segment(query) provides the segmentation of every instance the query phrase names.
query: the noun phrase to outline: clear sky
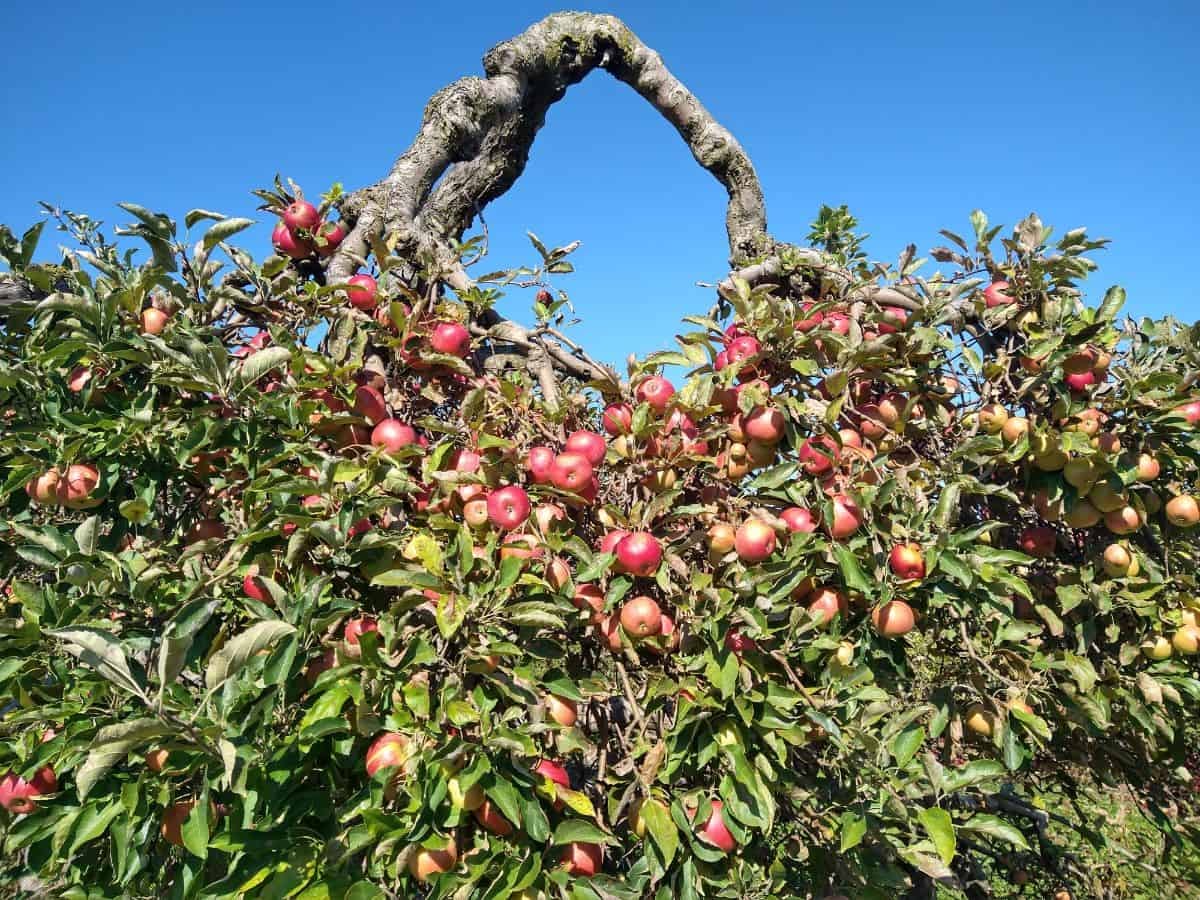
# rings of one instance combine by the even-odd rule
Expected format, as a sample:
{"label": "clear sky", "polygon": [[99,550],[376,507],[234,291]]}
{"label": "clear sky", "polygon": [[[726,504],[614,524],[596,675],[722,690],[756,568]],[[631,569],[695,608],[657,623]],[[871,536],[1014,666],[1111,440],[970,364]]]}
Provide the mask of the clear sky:
{"label": "clear sky", "polygon": [[[756,166],[766,194],[771,232],[799,242],[820,203],[848,204],[872,236],[871,254],[892,261],[910,240],[923,251],[940,242],[939,227],[969,233],[968,213],[982,206],[995,222],[1011,223],[1033,209],[1060,231],[1081,225],[1115,240],[1090,288],[1094,298],[1113,282],[1128,288],[1132,313],[1200,318],[1195,224],[1200,204],[1200,5],[1193,0],[1067,2],[1056,0],[961,3],[870,0],[818,3],[618,2],[596,10],[619,14],[742,142]],[[124,2],[0,3],[0,111],[0,220],[20,230],[37,219],[40,198],[117,223],[129,218],[112,204],[130,200],[178,216],[192,206],[255,216],[250,190],[282,172],[316,195],[338,180],[350,189],[378,179],[411,139],[428,96],[457,77],[480,73],[483,52],[557,7],[542,2],[358,3]],[[492,269],[532,261],[526,228],[555,244],[581,239],[576,275],[564,280],[585,322],[575,332],[602,357],[615,361],[668,344],[682,314],[704,310],[711,297],[694,286],[725,274],[724,192],[694,161],[673,130],[630,90],[598,72],[551,110],[522,181],[488,210]],[[267,251],[267,225],[240,237],[253,249]],[[524,296],[505,300],[504,310],[517,317],[529,307]]]}

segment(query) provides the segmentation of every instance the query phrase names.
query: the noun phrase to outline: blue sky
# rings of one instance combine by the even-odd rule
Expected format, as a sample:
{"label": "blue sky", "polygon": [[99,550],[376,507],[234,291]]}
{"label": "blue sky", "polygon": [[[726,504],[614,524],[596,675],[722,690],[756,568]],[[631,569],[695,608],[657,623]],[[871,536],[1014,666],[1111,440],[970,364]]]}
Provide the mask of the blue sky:
{"label": "blue sky", "polygon": [[[1061,231],[1081,225],[1115,240],[1090,288],[1095,299],[1113,282],[1127,287],[1133,313],[1200,318],[1200,299],[1190,277],[1197,260],[1193,231],[1200,200],[1200,102],[1200,5],[1172,0],[1155,4],[1038,2],[901,4],[885,0],[824,4],[744,2],[615,3],[599,10],[622,16],[748,149],[764,186],[771,231],[783,240],[802,240],[819,204],[848,204],[871,235],[871,254],[891,261],[910,240],[923,251],[940,242],[939,227],[968,233],[967,215],[976,207],[1009,224],[1033,209]],[[412,137],[428,95],[459,76],[479,73],[483,51],[557,7],[533,2],[430,4],[376,3],[137,3],[5,4],[1,10],[0,99],[6,134],[0,145],[0,221],[21,229],[37,219],[40,198],[116,223],[128,219],[113,203],[130,200],[178,216],[192,206],[254,216],[250,190],[282,172],[316,195],[338,180],[350,188],[377,180]],[[671,128],[631,91],[600,73],[575,88],[550,112],[522,181],[486,212],[492,239],[489,269],[533,261],[526,228],[555,244],[581,239],[577,274],[565,280],[584,322],[574,333],[612,362],[668,344],[682,314],[704,310],[711,296],[694,285],[725,274],[724,192],[692,159]],[[529,302],[521,295],[504,301],[504,311],[519,317]],[[266,223],[244,241],[265,253]]]}

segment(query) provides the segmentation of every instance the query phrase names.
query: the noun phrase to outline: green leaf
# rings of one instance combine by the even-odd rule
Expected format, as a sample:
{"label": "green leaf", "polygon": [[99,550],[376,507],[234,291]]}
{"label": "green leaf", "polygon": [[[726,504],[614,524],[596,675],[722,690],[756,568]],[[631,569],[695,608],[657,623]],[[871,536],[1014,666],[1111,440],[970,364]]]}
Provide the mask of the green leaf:
{"label": "green leaf", "polygon": [[184,846],[189,852],[202,859],[206,859],[210,834],[209,821],[209,809],[206,792],[190,811],[181,828],[181,835]]}
{"label": "green leaf", "polygon": [[210,619],[218,604],[217,599],[196,599],[186,604],[178,610],[164,628],[158,659],[158,674],[161,692],[172,683],[182,670],[188,653],[196,635]]}
{"label": "green leaf", "polygon": [[230,218],[219,221],[208,229],[202,239],[202,243],[205,250],[210,250],[218,243],[255,224],[254,220],[243,218]]}
{"label": "green leaf", "polygon": [[872,590],[872,585],[865,576],[854,553],[842,543],[834,543],[833,547],[846,587],[854,591],[869,594]]}
{"label": "green leaf", "polygon": [[87,758],[75,774],[76,790],[81,802],[86,799],[94,785],[115,765],[123,761],[133,749],[143,745],[150,739],[169,733],[167,726],[159,719],[142,718],[104,727],[99,730],[90,745]]}
{"label": "green leaf", "polygon": [[639,815],[646,826],[647,832],[661,855],[664,866],[669,867],[679,847],[679,832],[672,820],[669,812],[663,804],[653,800],[646,800],[641,806]]}
{"label": "green leaf", "polygon": [[994,815],[980,813],[974,815],[966,822],[959,826],[960,830],[969,833],[983,835],[1004,841],[1021,850],[1029,850],[1030,846],[1024,834],[1014,825]]}
{"label": "green leaf", "polygon": [[895,736],[892,745],[892,753],[897,765],[901,768],[906,767],[924,742],[926,737],[926,732],[924,726],[910,725]]}
{"label": "green leaf", "polygon": [[945,792],[950,793],[987,781],[1000,778],[1006,775],[1005,767],[996,760],[975,760],[960,768],[948,770],[945,774],[944,787]]}
{"label": "green leaf", "polygon": [[840,844],[840,852],[844,853],[856,846],[861,842],[867,831],[867,821],[865,817],[848,810],[841,816],[839,824]]}
{"label": "green leaf", "polygon": [[205,672],[205,685],[210,693],[219,687],[228,679],[236,675],[258,651],[269,646],[279,639],[295,632],[295,628],[284,622],[275,620],[259,621],[226,643],[217,654],[212,657]]}
{"label": "green leaf", "polygon": [[189,229],[198,222],[205,219],[219,221],[226,218],[223,214],[207,210],[197,208],[188,211],[185,216],[185,226]]}
{"label": "green leaf", "polygon": [[940,857],[945,864],[949,865],[954,858],[956,846],[956,841],[953,822],[948,811],[937,807],[922,809],[918,815],[920,822],[934,844]]}
{"label": "green leaf", "polygon": [[114,684],[146,700],[146,695],[140,681],[132,672],[122,644],[114,635],[95,628],[82,628],[50,630],[45,633],[66,642],[67,651]]}
{"label": "green leaf", "polygon": [[1107,290],[1096,315],[1096,321],[1112,321],[1124,305],[1126,298],[1126,293],[1124,289],[1118,286],[1112,286]]}
{"label": "green leaf", "polygon": [[273,346],[264,348],[243,359],[235,371],[235,389],[241,391],[256,383],[270,372],[283,366],[289,362],[292,354],[290,348],[279,346]]}
{"label": "green leaf", "polygon": [[552,840],[552,845],[561,845],[575,842],[605,844],[610,844],[615,842],[614,838],[593,822],[580,819],[566,819],[557,826],[554,832]]}
{"label": "green leaf", "polygon": [[77,527],[74,533],[74,538],[80,553],[86,556],[91,556],[96,552],[99,534],[100,518],[97,514],[87,519]]}

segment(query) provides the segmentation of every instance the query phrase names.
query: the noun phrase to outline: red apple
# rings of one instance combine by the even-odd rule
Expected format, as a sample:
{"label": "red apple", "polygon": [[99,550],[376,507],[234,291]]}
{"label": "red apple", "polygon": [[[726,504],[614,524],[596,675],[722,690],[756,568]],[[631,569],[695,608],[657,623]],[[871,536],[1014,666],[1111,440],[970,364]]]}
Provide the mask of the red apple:
{"label": "red apple", "polygon": [[489,515],[487,501],[483,498],[477,498],[467,501],[463,506],[463,517],[464,521],[469,527],[476,528],[482,528],[489,520]]}
{"label": "red apple", "polygon": [[571,727],[576,723],[578,714],[576,701],[551,694],[545,698],[545,705],[547,714],[551,720],[564,727]]}
{"label": "red apple", "polygon": [[618,570],[637,576],[650,577],[656,573],[662,560],[663,552],[659,541],[649,532],[631,532],[626,535],[616,544],[614,549]]}
{"label": "red apple", "polygon": [[599,585],[592,583],[578,584],[571,602],[578,610],[591,609],[593,613],[592,617],[593,623],[597,618],[596,614],[602,613],[605,603],[605,594]]}
{"label": "red apple", "polygon": [[273,597],[267,586],[259,574],[259,567],[255,565],[250,565],[243,579],[243,592],[250,598],[268,605],[273,605]]}
{"label": "red apple", "polygon": [[370,616],[361,616],[350,620],[344,625],[343,636],[346,643],[354,647],[359,646],[361,634],[372,632],[379,632],[378,620]]}
{"label": "red apple", "polygon": [[546,759],[541,759],[533,768],[534,772],[550,780],[560,787],[571,790],[571,783],[569,775],[564,767],[554,761]]}
{"label": "red apple", "polygon": [[368,778],[373,778],[377,772],[384,768],[393,767],[402,767],[410,758],[409,739],[407,735],[397,732],[385,732],[376,738],[369,747],[365,757],[365,767]]}
{"label": "red apple", "polygon": [[409,857],[408,866],[409,872],[418,882],[425,883],[431,878],[444,873],[454,868],[458,859],[458,852],[457,845],[454,839],[450,838],[446,846],[439,850],[420,849]]}
{"label": "red apple", "polygon": [[926,569],[920,545],[915,543],[907,543],[894,546],[889,554],[889,562],[892,572],[901,579],[907,581],[913,581],[923,579],[926,573]]}
{"label": "red apple", "polygon": [[598,544],[598,550],[602,553],[615,553],[617,545],[629,534],[628,530],[616,529],[606,533],[600,540]]}
{"label": "red apple", "polygon": [[645,402],[653,409],[660,414],[664,413],[674,393],[675,389],[671,382],[662,376],[655,375],[642,380],[637,387],[635,395],[639,402]]}
{"label": "red apple", "polygon": [[591,843],[571,842],[564,847],[561,856],[561,864],[566,870],[569,875],[576,877],[590,877],[596,874],[601,869],[603,862],[603,849],[600,845]]}
{"label": "red apple", "polygon": [[1035,526],[1026,528],[1020,535],[1018,543],[1022,551],[1031,556],[1039,558],[1048,558],[1054,555],[1057,541],[1057,535],[1053,528],[1046,526]]}
{"label": "red apple", "polygon": [[614,403],[605,408],[602,418],[602,424],[605,431],[610,435],[615,436],[628,433],[632,425],[633,408],[627,403]]}
{"label": "red apple", "polygon": [[1174,411],[1175,415],[1184,418],[1188,425],[1195,426],[1200,424],[1200,400],[1194,400],[1177,407]]}
{"label": "red apple", "polygon": [[817,522],[812,512],[806,508],[798,507],[790,507],[783,510],[780,514],[780,519],[784,521],[790,533],[813,533],[817,527]]}
{"label": "red apple", "polygon": [[478,823],[486,830],[501,837],[510,836],[514,831],[514,827],[498,810],[490,799],[486,799],[479,807],[473,811],[473,815]]}
{"label": "red apple", "polygon": [[915,625],[915,616],[913,610],[907,603],[901,600],[893,600],[876,607],[871,614],[872,622],[877,632],[884,637],[897,637],[908,633]]}
{"label": "red apple", "polygon": [[58,486],[60,481],[60,477],[57,469],[49,469],[43,473],[30,479],[26,485],[26,492],[32,500],[42,505],[48,505],[59,502]]}
{"label": "red apple", "polygon": [[567,451],[556,456],[551,471],[551,482],[561,490],[579,493],[587,488],[593,476],[592,465],[582,453]]}
{"label": "red apple", "polygon": [[984,291],[985,303],[988,309],[1014,303],[1016,299],[1007,292],[1010,286],[1006,280],[995,280]]}
{"label": "red apple", "polygon": [[304,259],[311,255],[313,251],[312,245],[307,241],[295,235],[283,222],[279,222],[272,231],[272,243],[275,250],[280,254],[295,259]]}
{"label": "red apple", "polygon": [[785,433],[785,421],[781,411],[772,407],[759,407],[754,409],[743,418],[743,426],[745,433],[750,439],[761,441],[768,444],[776,444],[782,439]]}
{"label": "red apple", "polygon": [[311,203],[302,199],[297,199],[284,208],[282,219],[284,225],[290,230],[294,232],[302,229],[311,231],[315,228],[320,220],[318,209]]}
{"label": "red apple", "polygon": [[726,825],[723,815],[723,801],[714,799],[711,803],[711,812],[707,820],[697,827],[698,837],[726,853],[732,852],[736,847],[736,841]]}
{"label": "red apple", "polygon": [[545,446],[534,446],[528,451],[526,466],[532,481],[537,484],[548,484],[552,482],[552,474],[557,453],[549,447]]}
{"label": "red apple", "polygon": [[378,286],[375,278],[365,273],[352,276],[347,280],[346,295],[351,305],[357,309],[364,311],[374,310],[378,302]]}
{"label": "red apple", "polygon": [[381,392],[371,385],[362,385],[355,388],[353,407],[354,411],[365,418],[373,425],[378,423],[388,418],[387,404]]}
{"label": "red apple", "polygon": [[1180,528],[1189,528],[1195,526],[1200,520],[1200,506],[1195,498],[1189,495],[1180,495],[1174,497],[1166,503],[1165,508],[1166,517],[1171,524]]}
{"label": "red apple", "polygon": [[836,540],[843,540],[855,532],[863,524],[863,517],[861,511],[855,501],[846,494],[836,494],[831,497],[834,513],[832,522],[829,526],[829,534]]}
{"label": "red apple", "polygon": [[844,592],[828,587],[821,587],[812,592],[806,599],[809,611],[817,620],[820,625],[828,625],[836,614],[845,618],[849,608],[849,600]]}
{"label": "red apple", "polygon": [[638,596],[624,602],[620,615],[620,622],[626,633],[635,639],[653,636],[661,633],[662,627],[662,614],[658,604],[652,598],[644,596]]}
{"label": "red apple", "polygon": [[776,545],[776,536],[773,528],[763,520],[752,518],[745,521],[737,530],[735,536],[735,549],[739,558],[745,562],[758,563],[768,559],[774,552]]}
{"label": "red apple", "polygon": [[325,222],[320,225],[317,231],[318,240],[314,242],[316,251],[320,256],[325,257],[332,255],[345,238],[346,232],[344,224],[340,222]]}
{"label": "red apple", "polygon": [[467,328],[456,322],[442,322],[435,326],[430,335],[430,346],[436,352],[443,354],[464,358],[469,354],[471,347],[471,339]]}
{"label": "red apple", "polygon": [[406,447],[417,443],[417,434],[411,426],[393,418],[385,418],[377,423],[371,433],[370,440],[371,445],[385,448],[388,452],[395,453]]}
{"label": "red apple", "polygon": [[494,526],[507,530],[512,530],[521,526],[527,519],[531,511],[531,505],[528,495],[524,489],[514,484],[492,492],[487,499],[489,517]]}
{"label": "red apple", "polygon": [[840,449],[837,443],[831,438],[826,435],[816,439],[806,439],[800,445],[797,456],[805,472],[811,475],[819,475],[829,471],[838,460]]}
{"label": "red apple", "polygon": [[207,540],[223,539],[226,535],[225,525],[218,519],[201,519],[184,535],[184,544],[190,545]]}
{"label": "red apple", "polygon": [[565,444],[565,451],[581,454],[594,467],[601,465],[604,460],[607,448],[606,442],[602,435],[593,432],[580,430],[573,433],[569,436]]}
{"label": "red apple", "polygon": [[734,626],[726,635],[724,642],[725,647],[739,657],[746,651],[754,651],[758,649],[757,643],[751,638],[743,634],[738,627]]}

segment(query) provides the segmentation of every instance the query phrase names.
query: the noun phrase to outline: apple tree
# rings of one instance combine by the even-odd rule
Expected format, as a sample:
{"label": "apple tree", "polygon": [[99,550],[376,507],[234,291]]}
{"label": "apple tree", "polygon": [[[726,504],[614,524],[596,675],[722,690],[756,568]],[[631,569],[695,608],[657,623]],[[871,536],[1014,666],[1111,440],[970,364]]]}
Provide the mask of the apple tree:
{"label": "apple tree", "polygon": [[[460,80],[431,99],[416,139],[375,186],[308,199],[289,181],[258,190],[276,253],[261,261],[232,242],[252,221],[196,208],[182,222],[127,202],[120,228],[59,208],[22,234],[0,228],[0,504],[0,689],[0,879],[11,893],[71,897],[484,898],[1121,897],[1187,891],[1200,875],[1198,765],[1200,329],[1182,322],[1123,318],[1120,287],[1089,303],[1083,287],[1105,242],[1077,229],[1059,235],[1033,214],[1008,231],[976,211],[967,234],[887,263],[869,260],[848,210],[822,207],[802,245],[773,239],[753,166],[738,143],[623,24],[609,16],[555,14],[487,53],[483,77]],[[486,242],[468,235],[478,212],[517,181],[548,108],[595,68],[607,70],[658,109],[728,193],[729,271],[671,348],[617,370],[589,355],[568,322],[571,251],[534,240],[530,266],[485,274]],[[501,317],[496,300],[516,294],[531,300],[528,325]],[[47,223],[69,243],[53,262],[37,256]]]}

